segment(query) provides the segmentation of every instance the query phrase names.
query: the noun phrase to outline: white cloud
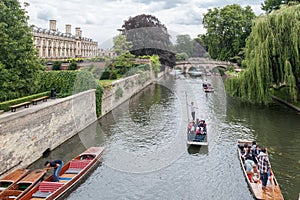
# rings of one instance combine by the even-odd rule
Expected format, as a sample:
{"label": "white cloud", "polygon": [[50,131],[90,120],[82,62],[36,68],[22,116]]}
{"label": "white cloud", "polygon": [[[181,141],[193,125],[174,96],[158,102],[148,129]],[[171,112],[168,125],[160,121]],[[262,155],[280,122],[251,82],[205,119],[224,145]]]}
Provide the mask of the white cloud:
{"label": "white cloud", "polygon": [[65,32],[65,24],[71,24],[73,35],[75,32],[75,27],[80,27],[84,36],[97,41],[100,47],[109,48],[112,44],[111,39],[118,34],[117,29],[121,28],[125,20],[140,14],[149,14],[158,18],[167,28],[170,33],[184,34],[188,34],[193,38],[199,34],[205,32],[201,24],[204,12],[207,12],[207,8],[220,7],[230,4],[237,3],[243,6],[250,5],[256,14],[261,14],[260,5],[263,0],[206,0],[119,0],[66,0],[62,1],[58,0],[50,0],[46,1],[34,0],[20,0],[21,3],[26,2],[30,3],[30,7],[26,8],[30,17],[29,23],[42,28],[49,28],[49,20],[56,19],[58,31]]}

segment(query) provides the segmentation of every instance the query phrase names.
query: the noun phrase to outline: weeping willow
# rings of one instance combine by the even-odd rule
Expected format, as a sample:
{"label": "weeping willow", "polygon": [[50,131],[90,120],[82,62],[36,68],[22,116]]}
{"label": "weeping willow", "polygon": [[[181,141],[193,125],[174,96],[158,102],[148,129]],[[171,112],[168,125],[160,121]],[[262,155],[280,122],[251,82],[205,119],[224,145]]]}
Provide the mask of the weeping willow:
{"label": "weeping willow", "polygon": [[293,102],[297,101],[297,88],[296,86],[297,76],[300,80],[300,59],[299,55],[300,47],[300,4],[282,7],[280,10],[274,11],[270,14],[258,17],[253,23],[252,31],[246,42],[246,55],[242,65],[247,68],[236,78],[228,78],[225,83],[225,88],[230,95],[239,97],[245,101],[249,101],[253,103],[259,103],[268,104],[270,101],[270,88],[283,86],[288,88],[288,93],[290,101]]}

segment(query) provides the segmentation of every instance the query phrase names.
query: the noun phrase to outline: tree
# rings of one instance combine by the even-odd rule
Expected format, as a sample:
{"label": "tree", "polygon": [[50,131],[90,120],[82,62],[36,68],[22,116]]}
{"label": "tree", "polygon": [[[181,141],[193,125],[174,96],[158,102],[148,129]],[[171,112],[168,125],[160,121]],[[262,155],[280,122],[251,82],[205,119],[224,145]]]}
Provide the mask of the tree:
{"label": "tree", "polygon": [[276,12],[272,12],[265,16],[261,16],[255,20],[253,28],[251,33],[247,40],[246,49],[246,57],[242,64],[248,67],[238,78],[231,78],[226,80],[226,90],[233,96],[241,97],[243,100],[253,102],[268,104],[270,100],[270,96],[271,88],[278,88],[283,86],[287,88],[287,96],[289,101],[294,102],[297,100],[297,85],[296,81],[300,76],[300,59],[299,55],[300,51],[300,41],[299,37],[300,33],[300,23],[299,19],[300,13],[300,4],[293,6],[284,6]]}
{"label": "tree", "polygon": [[113,47],[114,50],[117,55],[125,54],[126,53],[130,51],[128,50],[132,47],[132,43],[126,40],[126,36],[124,34],[120,34],[116,36],[113,39],[114,46]]}
{"label": "tree", "polygon": [[295,2],[300,2],[300,0],[265,0],[263,4],[261,4],[262,6],[262,10],[266,11],[266,13],[270,13],[273,10],[277,10],[279,9],[281,5],[290,3]]}
{"label": "tree", "polygon": [[202,42],[201,42],[200,38],[194,38],[192,42],[192,53],[191,57],[206,57],[207,55],[207,53],[203,46]]}
{"label": "tree", "polygon": [[43,67],[39,61],[34,46],[32,38],[33,37],[30,26],[28,24],[28,17],[25,10],[21,8],[20,3],[16,0],[10,0],[8,1],[0,1],[0,73],[0,101],[3,101],[16,98],[35,93],[38,89],[38,76]]}
{"label": "tree", "polygon": [[252,10],[250,6],[246,6],[244,9],[239,5],[233,4],[220,9],[219,8],[209,9],[207,13],[204,16],[203,21],[203,25],[207,32],[206,34],[200,35],[200,39],[203,43],[211,58],[221,60],[229,60],[233,57],[238,55],[241,49],[245,47],[245,41],[251,31],[252,21],[255,17],[255,15]]}
{"label": "tree", "polygon": [[191,39],[190,35],[178,35],[177,34],[176,39],[175,49],[177,53],[184,53],[189,57],[191,57],[193,49],[193,43]]}
{"label": "tree", "polygon": [[130,52],[136,56],[151,55],[158,55],[160,58],[160,62],[165,65],[172,67],[175,65],[175,53],[172,52],[171,47],[170,36],[167,31],[167,29],[155,16],[142,14],[134,17],[131,17],[127,20],[126,20],[122,26],[123,30],[123,34],[125,34],[127,41],[132,42],[132,48],[130,48]]}
{"label": "tree", "polygon": [[176,60],[179,61],[183,61],[188,60],[189,57],[188,56],[185,52],[181,53],[177,53],[176,56]]}

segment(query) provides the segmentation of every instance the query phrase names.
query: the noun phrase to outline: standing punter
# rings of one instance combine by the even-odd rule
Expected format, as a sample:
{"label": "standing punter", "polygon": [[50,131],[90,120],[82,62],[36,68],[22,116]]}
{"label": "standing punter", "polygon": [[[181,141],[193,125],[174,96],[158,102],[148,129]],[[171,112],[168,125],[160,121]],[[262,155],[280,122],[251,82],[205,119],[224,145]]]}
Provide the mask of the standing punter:
{"label": "standing punter", "polygon": [[53,176],[54,182],[59,182],[59,175],[62,167],[64,163],[62,162],[64,161],[58,160],[55,160],[51,161],[46,161],[44,165],[44,167],[45,165],[48,169],[53,168]]}

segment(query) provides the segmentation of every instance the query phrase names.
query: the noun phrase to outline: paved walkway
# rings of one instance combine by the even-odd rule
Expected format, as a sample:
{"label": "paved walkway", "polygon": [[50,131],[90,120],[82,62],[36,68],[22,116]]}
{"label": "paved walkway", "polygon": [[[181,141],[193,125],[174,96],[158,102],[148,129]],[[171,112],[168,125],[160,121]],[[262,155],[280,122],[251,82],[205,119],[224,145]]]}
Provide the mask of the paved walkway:
{"label": "paved walkway", "polygon": [[[52,105],[56,104],[62,101],[64,99],[53,99],[49,98],[48,100],[44,102],[45,101],[40,101],[35,105],[29,104],[31,105],[27,108],[21,107],[16,109],[16,112],[13,112],[9,111],[5,112],[0,115],[0,123],[17,118],[18,118],[25,115],[35,112],[41,109],[49,106]],[[1,128],[1,123],[0,126]]]}

